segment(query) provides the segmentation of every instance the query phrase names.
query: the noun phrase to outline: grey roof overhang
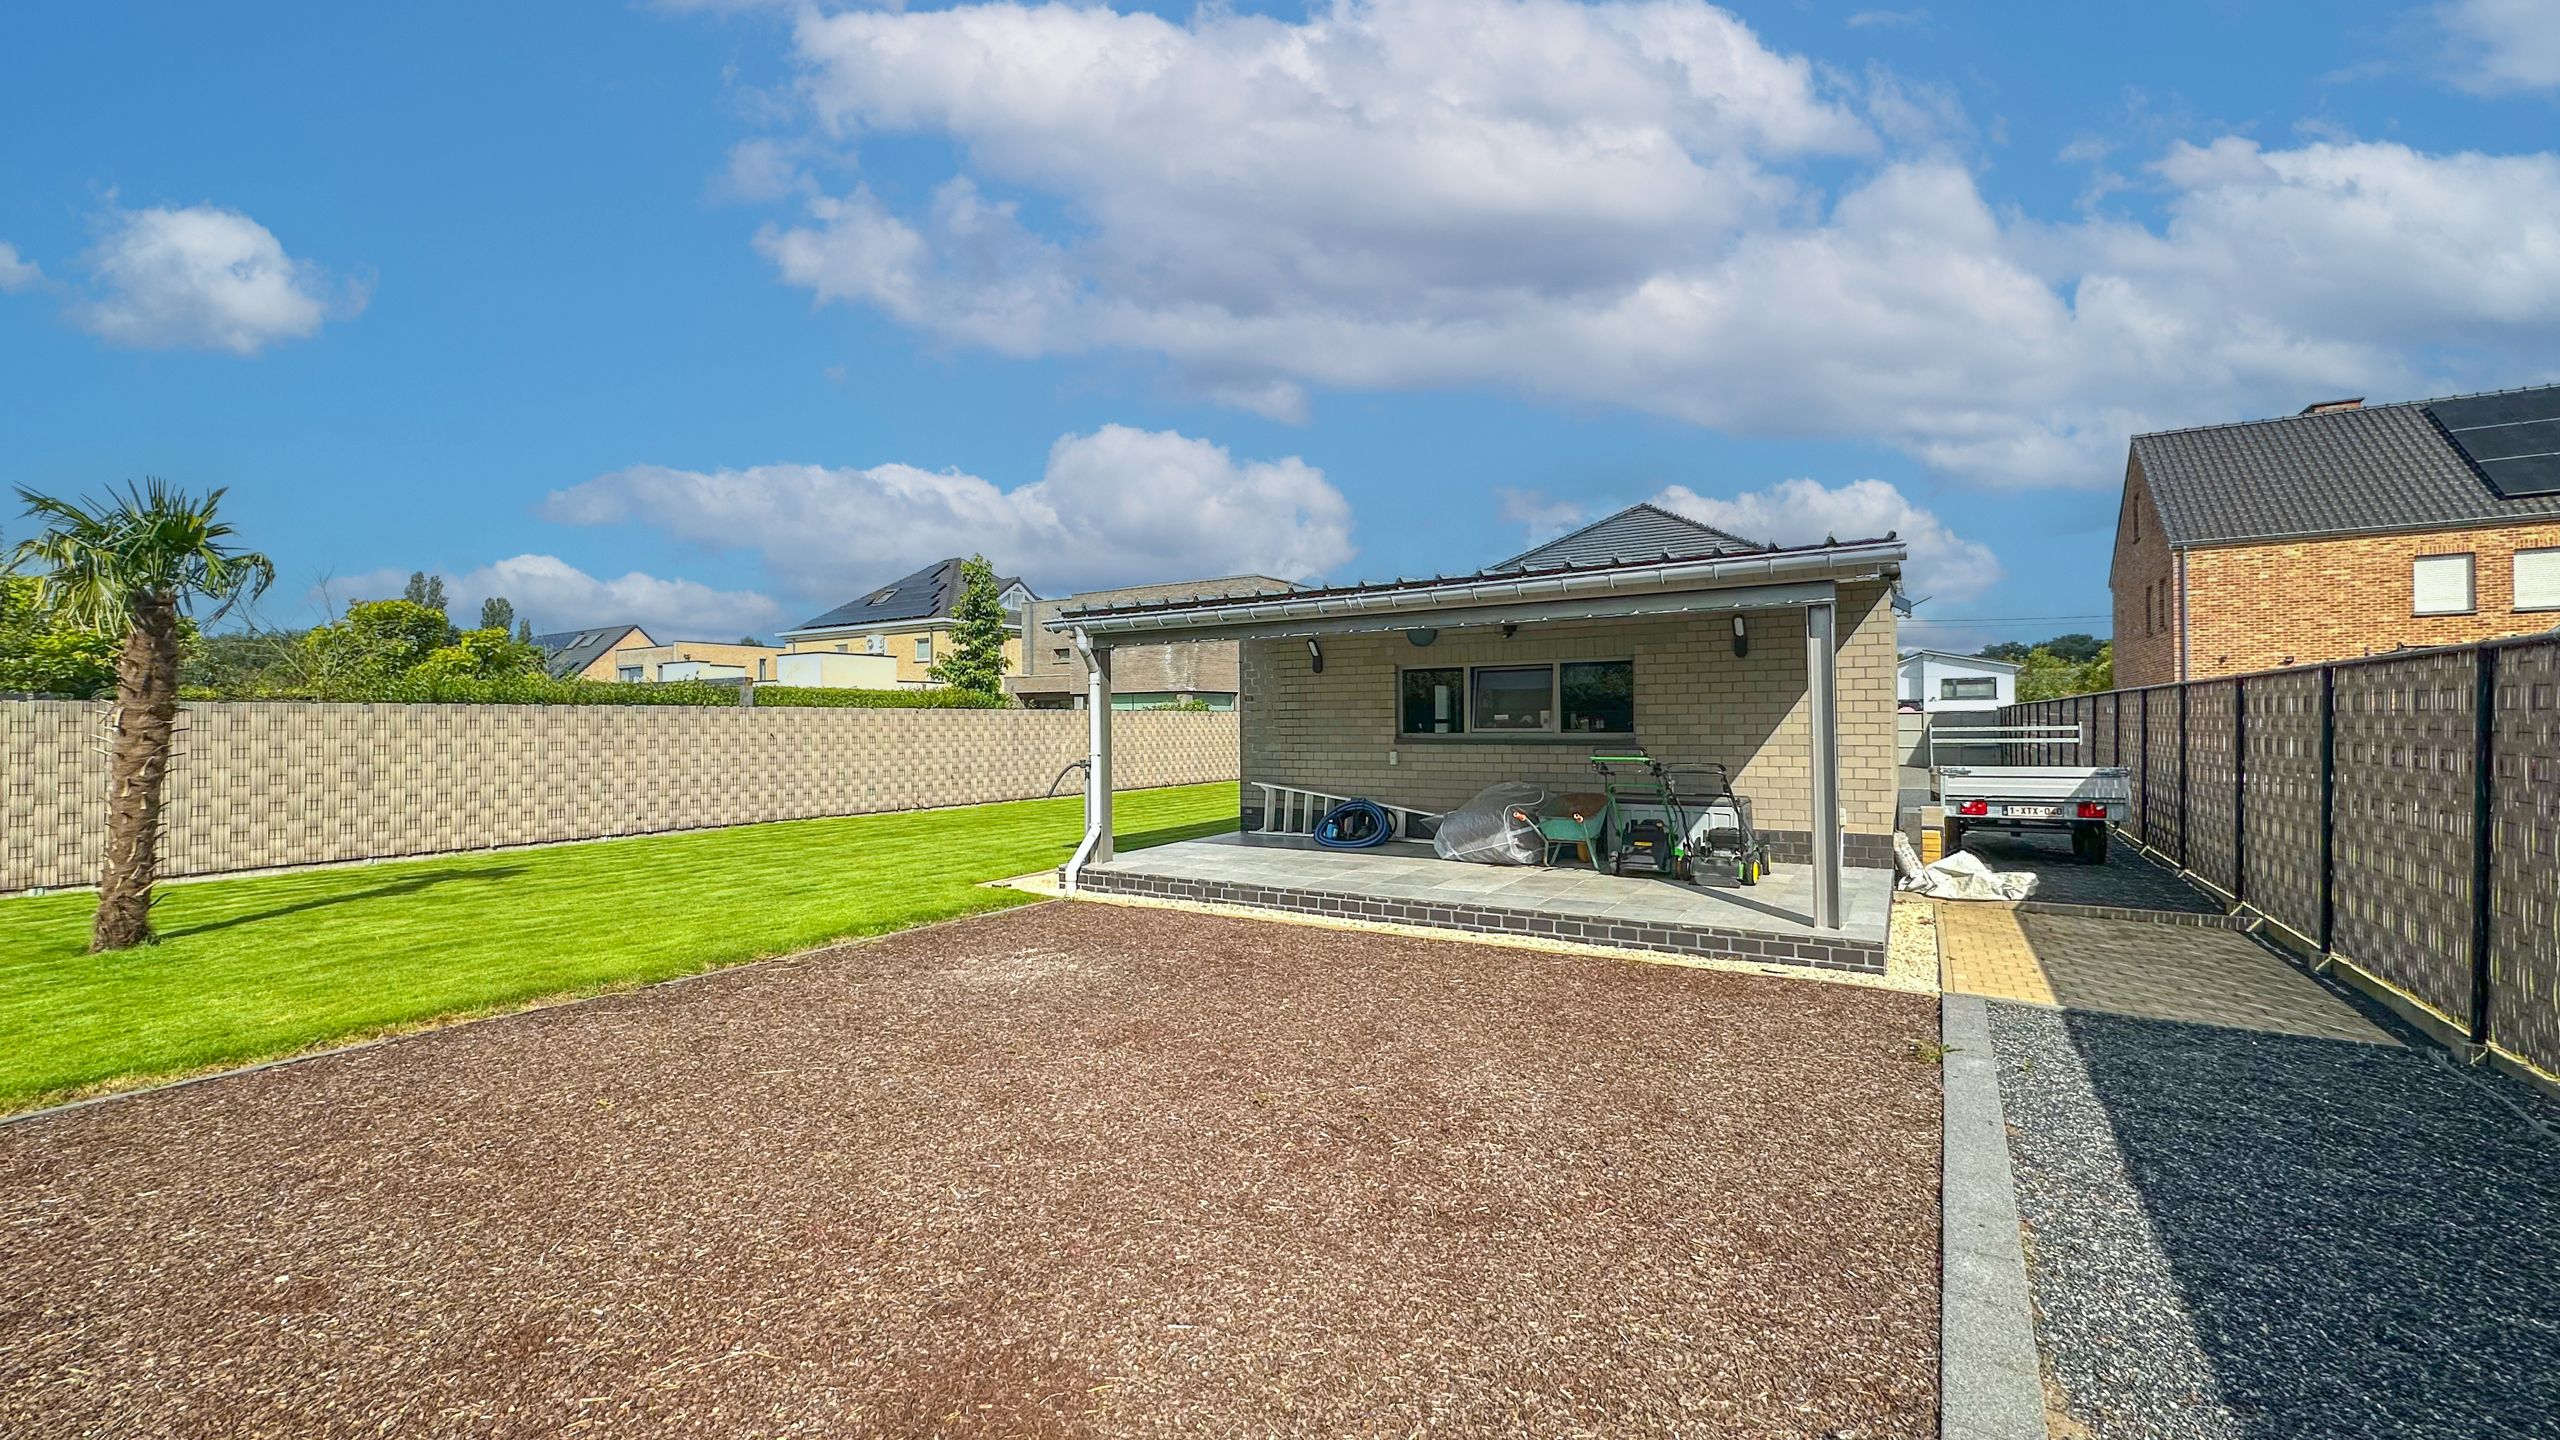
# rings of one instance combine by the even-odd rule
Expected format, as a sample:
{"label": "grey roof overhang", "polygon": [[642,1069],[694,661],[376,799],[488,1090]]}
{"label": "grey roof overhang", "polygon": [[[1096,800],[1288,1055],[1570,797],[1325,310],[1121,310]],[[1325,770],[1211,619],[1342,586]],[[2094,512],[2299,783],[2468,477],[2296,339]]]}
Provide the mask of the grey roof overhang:
{"label": "grey roof overhang", "polygon": [[1838,582],[1883,579],[1894,573],[1908,552],[1897,539],[1723,556],[1352,586],[1287,595],[1097,608],[1064,612],[1044,622],[1052,632],[1083,631],[1098,645],[1304,636],[1802,607],[1833,600]]}

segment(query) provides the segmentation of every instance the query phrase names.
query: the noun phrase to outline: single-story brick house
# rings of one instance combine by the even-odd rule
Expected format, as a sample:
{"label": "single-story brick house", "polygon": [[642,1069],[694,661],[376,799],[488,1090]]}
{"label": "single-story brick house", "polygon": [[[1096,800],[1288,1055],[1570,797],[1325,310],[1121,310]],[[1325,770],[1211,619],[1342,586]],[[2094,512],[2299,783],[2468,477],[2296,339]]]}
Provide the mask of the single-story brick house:
{"label": "single-story brick house", "polygon": [[1758,544],[1643,504],[1470,575],[1305,589],[1277,595],[1172,597],[1067,610],[1045,621],[1086,659],[1095,770],[1087,843],[1069,870],[1110,858],[1109,802],[1111,653],[1118,646],[1216,638],[1241,644],[1240,747],[1248,830],[1259,828],[1257,786],[1284,786],[1434,812],[1457,806],[1489,783],[1527,779],[1562,790],[1597,789],[1588,756],[1634,743],[1674,764],[1725,763],[1784,863],[1810,868],[1812,924],[1837,929],[1841,865],[1889,869],[1896,816],[1896,585],[1907,548],[1895,537],[1794,547]]}

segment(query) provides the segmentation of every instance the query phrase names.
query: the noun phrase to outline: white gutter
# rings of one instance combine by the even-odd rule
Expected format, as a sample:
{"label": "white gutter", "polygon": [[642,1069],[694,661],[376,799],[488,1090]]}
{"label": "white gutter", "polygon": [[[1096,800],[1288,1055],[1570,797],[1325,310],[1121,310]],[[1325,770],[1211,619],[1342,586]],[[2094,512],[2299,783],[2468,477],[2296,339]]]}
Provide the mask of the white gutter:
{"label": "white gutter", "polygon": [[1203,604],[1056,617],[1044,622],[1049,630],[1097,634],[1219,627],[1267,622],[1417,612],[1459,606],[1708,588],[1816,577],[1837,578],[1837,572],[1897,563],[1907,558],[1907,547],[1896,541],[1775,554],[1708,558],[1532,576],[1456,578],[1424,585],[1388,587],[1326,596],[1276,598],[1248,603]]}

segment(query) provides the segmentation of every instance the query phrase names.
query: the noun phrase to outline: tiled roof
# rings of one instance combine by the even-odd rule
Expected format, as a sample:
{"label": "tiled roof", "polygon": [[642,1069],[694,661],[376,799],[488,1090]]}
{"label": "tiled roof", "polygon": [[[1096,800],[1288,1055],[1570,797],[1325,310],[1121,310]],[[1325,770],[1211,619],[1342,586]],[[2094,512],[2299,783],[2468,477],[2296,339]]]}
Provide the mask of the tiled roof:
{"label": "tiled roof", "polygon": [[1490,567],[1479,573],[1498,574],[1524,570],[1633,561],[1752,553],[1769,548],[1648,503],[1636,504]]}
{"label": "tiled roof", "polygon": [[[961,557],[948,557],[802,623],[786,634],[817,630],[858,627],[952,616],[961,593]],[[998,577],[997,584],[1000,592],[1019,584],[1018,577]]]}
{"label": "tiled roof", "polygon": [[547,652],[547,667],[553,676],[569,676],[583,670],[601,656],[618,647],[623,638],[639,628],[629,623],[538,635],[532,641]]}
{"label": "tiled roof", "polygon": [[2560,494],[2503,498],[2477,472],[2427,410],[2427,401],[2324,411],[2274,419],[2135,436],[2130,450],[2153,497],[2164,536],[2175,546],[2435,528],[2560,517]]}

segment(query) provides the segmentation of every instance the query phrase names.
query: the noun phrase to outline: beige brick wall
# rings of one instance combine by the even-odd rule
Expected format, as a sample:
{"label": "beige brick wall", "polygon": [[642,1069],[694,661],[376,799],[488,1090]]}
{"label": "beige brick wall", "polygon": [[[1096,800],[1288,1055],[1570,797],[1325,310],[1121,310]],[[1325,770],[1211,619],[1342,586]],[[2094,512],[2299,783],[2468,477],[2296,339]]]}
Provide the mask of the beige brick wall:
{"label": "beige brick wall", "polygon": [[[1087,751],[1083,717],[1063,712],[746,708],[191,703],[169,787],[163,873],[178,876],[1024,798],[1044,794],[1062,767]],[[0,701],[0,892],[94,883],[104,814],[103,706],[69,701]],[[1116,788],[1131,789],[1232,779],[1238,771],[1234,715],[1132,713],[1115,722]]]}
{"label": "beige brick wall", "polygon": [[[2186,591],[2189,610],[2189,679],[2362,657],[2398,648],[2446,645],[2544,631],[2560,624],[2560,612],[2515,610],[2512,561],[2517,550],[2560,547],[2560,522],[2531,525],[2398,534],[2192,550],[2186,556]],[[2425,617],[2414,615],[2412,562],[2421,555],[2474,554],[2475,614]],[[2118,684],[2145,683],[2125,676],[2119,644]]]}
{"label": "beige brick wall", "polygon": [[2176,680],[2179,608],[2174,556],[2160,530],[2156,508],[2138,464],[2129,463],[2117,530],[2111,574],[2115,684],[2124,688]]}
{"label": "beige brick wall", "polygon": [[[1651,752],[1675,763],[1718,762],[1736,766],[1736,788],[1752,799],[1761,826],[1801,832],[1810,829],[1810,777],[1803,618],[1793,612],[1749,616],[1750,656],[1734,657],[1728,617],[1671,617],[1526,626],[1506,641],[1493,629],[1446,630],[1429,648],[1416,648],[1400,633],[1323,639],[1325,671],[1315,674],[1303,640],[1245,642],[1240,706],[1243,777],[1432,810],[1454,807],[1491,782],[1525,779],[1569,789],[1597,789],[1587,758],[1595,743],[1577,736],[1543,744],[1398,736],[1396,671],[1400,667],[1630,658],[1636,663],[1637,735]],[[1893,828],[1896,804],[1896,621],[1882,584],[1842,589],[1838,655],[1841,802],[1853,832],[1882,836]]]}

